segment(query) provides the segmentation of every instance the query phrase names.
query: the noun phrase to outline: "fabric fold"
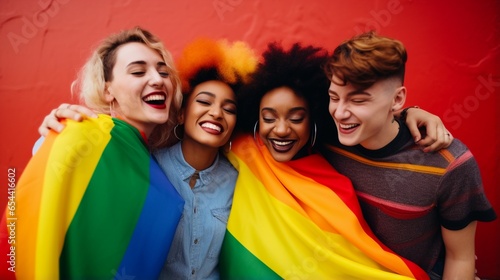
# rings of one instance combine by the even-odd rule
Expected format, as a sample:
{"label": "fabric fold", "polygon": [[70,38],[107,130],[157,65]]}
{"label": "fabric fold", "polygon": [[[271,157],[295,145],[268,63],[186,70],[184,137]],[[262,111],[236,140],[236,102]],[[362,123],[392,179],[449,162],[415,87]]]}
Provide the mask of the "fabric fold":
{"label": "fabric fold", "polygon": [[[131,277],[138,279],[156,279],[161,271],[182,212],[184,202],[149,152],[139,131],[125,122],[100,114],[97,119],[87,119],[82,122],[67,121],[66,127],[60,135],[50,134],[24,170],[16,188],[15,213],[5,212],[0,230],[1,249],[8,253],[14,245],[15,253],[15,274],[9,268],[11,264],[4,262],[2,276],[20,279],[57,279],[61,278],[104,279]],[[11,218],[16,218],[15,231],[11,232],[6,226]],[[9,237],[15,234],[15,244],[8,244]]]}
{"label": "fabric fold", "polygon": [[220,258],[221,276],[225,279],[427,279],[426,273],[413,263],[397,255],[378,241],[364,220],[353,188],[349,179],[339,173],[322,157],[314,154],[300,159],[284,163],[276,162],[266,148],[249,136],[240,136],[233,144],[232,152],[227,156],[239,172],[230,216]]}

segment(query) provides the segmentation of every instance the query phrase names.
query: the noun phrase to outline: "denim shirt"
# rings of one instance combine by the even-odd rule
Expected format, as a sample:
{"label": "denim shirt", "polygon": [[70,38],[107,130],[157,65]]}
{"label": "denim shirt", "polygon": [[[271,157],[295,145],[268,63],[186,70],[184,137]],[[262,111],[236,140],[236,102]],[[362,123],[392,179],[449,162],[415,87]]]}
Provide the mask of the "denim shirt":
{"label": "denim shirt", "polygon": [[237,172],[227,159],[223,156],[218,155],[211,167],[199,172],[199,178],[192,190],[188,183],[195,170],[185,161],[181,148],[182,144],[178,143],[170,148],[159,150],[155,155],[159,164],[181,196],[185,201],[183,212],[175,234],[167,260],[160,275],[160,279],[219,279],[218,259],[232,202]]}

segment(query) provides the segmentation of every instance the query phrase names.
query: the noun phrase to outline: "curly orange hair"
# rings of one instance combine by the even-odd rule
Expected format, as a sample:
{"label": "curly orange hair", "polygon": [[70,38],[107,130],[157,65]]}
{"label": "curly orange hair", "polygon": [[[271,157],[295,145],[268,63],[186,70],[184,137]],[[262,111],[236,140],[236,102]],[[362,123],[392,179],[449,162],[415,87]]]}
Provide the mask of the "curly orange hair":
{"label": "curly orange hair", "polygon": [[205,38],[199,38],[186,46],[177,62],[178,71],[182,81],[182,93],[187,94],[199,83],[210,80],[218,80],[226,83],[234,89],[239,87],[249,82],[250,74],[255,71],[258,63],[258,58],[248,44],[241,41],[237,41],[231,44],[226,40],[216,40]]}

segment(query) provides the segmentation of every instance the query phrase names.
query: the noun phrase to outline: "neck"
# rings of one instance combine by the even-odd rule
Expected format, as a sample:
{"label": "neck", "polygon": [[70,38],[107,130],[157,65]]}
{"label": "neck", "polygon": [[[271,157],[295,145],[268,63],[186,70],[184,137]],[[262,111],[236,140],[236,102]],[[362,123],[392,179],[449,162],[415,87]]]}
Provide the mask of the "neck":
{"label": "neck", "polygon": [[219,148],[214,148],[208,147],[194,143],[188,140],[183,140],[181,143],[181,147],[183,155],[185,160],[190,166],[199,171],[209,168],[215,160],[219,151]]}
{"label": "neck", "polygon": [[141,134],[147,141],[151,135],[154,129],[157,125],[155,124],[144,124],[135,122],[130,120],[126,118],[124,118],[120,115],[116,115],[111,117],[119,119],[133,126],[138,129]]}
{"label": "neck", "polygon": [[378,132],[376,136],[360,144],[366,149],[373,150],[377,150],[382,148],[389,144],[393,140],[396,138],[399,132],[399,123],[393,119],[392,115],[390,120],[388,118],[388,124],[384,126],[384,128]]}

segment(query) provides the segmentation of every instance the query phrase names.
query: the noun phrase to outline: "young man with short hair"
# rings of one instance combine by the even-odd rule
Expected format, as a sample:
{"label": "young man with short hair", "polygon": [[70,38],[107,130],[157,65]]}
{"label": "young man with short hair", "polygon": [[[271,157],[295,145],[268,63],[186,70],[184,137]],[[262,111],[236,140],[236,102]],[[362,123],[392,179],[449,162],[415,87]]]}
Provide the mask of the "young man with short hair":
{"label": "young man with short hair", "polygon": [[403,108],[408,90],[403,85],[407,55],[404,45],[399,41],[369,32],[348,40],[336,48],[324,69],[331,82],[329,90],[330,101],[329,110],[337,129],[339,139],[332,139],[332,145],[327,145],[323,154],[335,168],[352,180],[362,207],[364,216],[378,238],[392,250],[422,267],[432,279],[475,279],[475,260],[474,241],[477,221],[493,221],[496,215],[485,195],[478,166],[472,154],[463,143],[455,138],[449,147],[434,153],[424,153],[416,146],[404,121],[405,110],[402,114],[403,120],[394,119],[393,112]]}

